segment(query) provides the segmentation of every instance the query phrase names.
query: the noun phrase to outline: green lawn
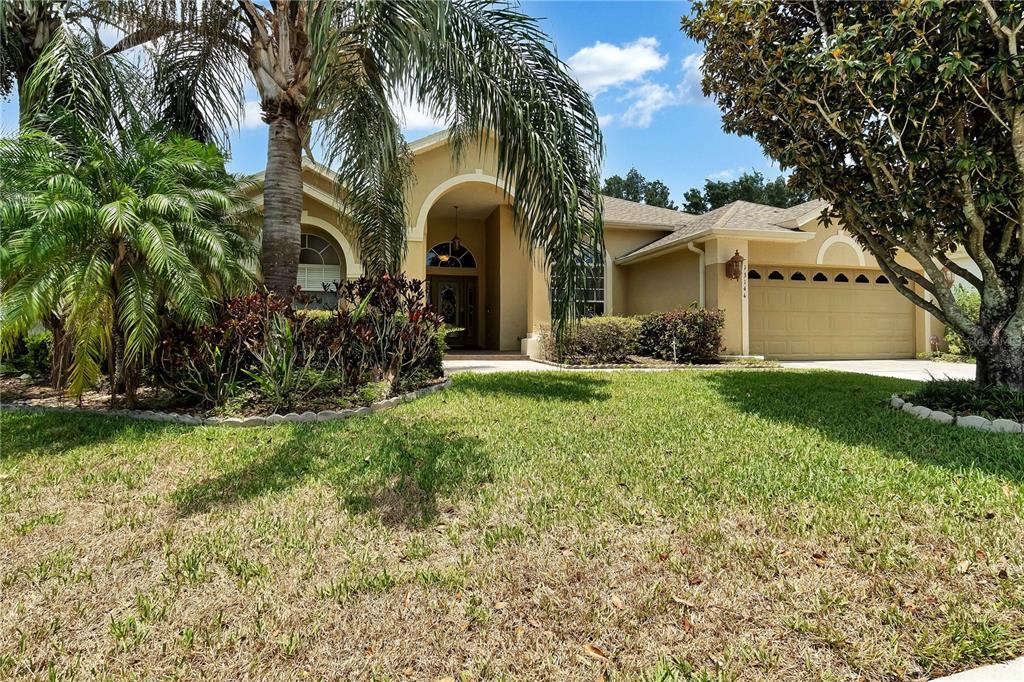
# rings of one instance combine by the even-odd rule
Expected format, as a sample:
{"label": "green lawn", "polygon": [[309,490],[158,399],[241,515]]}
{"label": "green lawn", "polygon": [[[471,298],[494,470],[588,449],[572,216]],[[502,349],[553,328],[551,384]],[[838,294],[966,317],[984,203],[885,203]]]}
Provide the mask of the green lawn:
{"label": "green lawn", "polygon": [[856,375],[772,371],[459,375],[452,389],[365,419],[245,430],[187,427],[81,415],[4,413],[0,418],[0,677],[275,678],[465,679],[823,679],[916,679],[1024,654],[1024,439],[931,424],[881,407],[889,393],[911,389],[911,382]]}

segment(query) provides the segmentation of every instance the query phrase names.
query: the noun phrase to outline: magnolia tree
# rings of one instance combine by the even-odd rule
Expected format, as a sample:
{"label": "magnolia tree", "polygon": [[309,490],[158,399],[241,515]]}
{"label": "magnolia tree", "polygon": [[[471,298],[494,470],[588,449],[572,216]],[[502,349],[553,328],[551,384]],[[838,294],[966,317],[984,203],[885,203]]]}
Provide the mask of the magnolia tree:
{"label": "magnolia tree", "polygon": [[[831,202],[831,214],[870,251],[901,294],[960,333],[977,355],[977,382],[1024,387],[1024,55],[1024,1],[942,2],[848,2],[828,1],[735,3],[727,0],[699,0],[682,22],[684,31],[705,46],[703,87],[722,109],[725,130],[755,137],[769,155],[792,173],[791,183]],[[946,272],[954,273],[980,290],[982,300],[979,318],[958,307]],[[980,276],[954,262],[952,254],[962,250],[977,264]]]}

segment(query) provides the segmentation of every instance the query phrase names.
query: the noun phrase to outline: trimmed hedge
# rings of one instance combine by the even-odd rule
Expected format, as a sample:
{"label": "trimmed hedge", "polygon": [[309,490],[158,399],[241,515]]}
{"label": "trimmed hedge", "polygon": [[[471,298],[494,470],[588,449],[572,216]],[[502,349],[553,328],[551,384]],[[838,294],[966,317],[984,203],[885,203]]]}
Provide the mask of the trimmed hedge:
{"label": "trimmed hedge", "polygon": [[644,316],[640,323],[637,338],[636,354],[682,363],[704,363],[717,361],[722,345],[721,334],[725,316],[720,310],[692,307],[661,313],[654,313]]}
{"label": "trimmed hedge", "polygon": [[584,319],[568,334],[564,356],[558,359],[553,338],[549,331],[543,334],[543,350],[546,358],[572,364],[622,364],[628,362],[631,356],[642,356],[661,359],[679,363],[703,363],[716,362],[721,345],[721,333],[724,317],[721,311],[693,307],[661,313],[654,313],[640,317],[624,317],[604,316]]}
{"label": "trimmed hedge", "polygon": [[[567,336],[565,354],[562,361],[574,364],[613,364],[624,363],[635,350],[636,337],[639,321],[635,318],[607,316],[584,318]],[[546,358],[555,359],[557,355],[552,336],[549,332],[544,336],[544,350]]]}

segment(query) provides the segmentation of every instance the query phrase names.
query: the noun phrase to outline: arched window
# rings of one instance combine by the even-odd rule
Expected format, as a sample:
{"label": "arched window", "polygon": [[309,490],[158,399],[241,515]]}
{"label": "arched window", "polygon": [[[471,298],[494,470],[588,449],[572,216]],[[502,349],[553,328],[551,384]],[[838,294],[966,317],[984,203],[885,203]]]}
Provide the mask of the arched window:
{"label": "arched window", "polygon": [[875,280],[876,285],[877,284],[889,284],[890,282],[886,276],[884,275],[879,275]]}
{"label": "arched window", "polygon": [[834,282],[848,283],[849,281],[848,277],[843,273],[838,273],[834,278]]}
{"label": "arched window", "polygon": [[428,252],[426,258],[426,265],[430,267],[453,268],[473,268],[477,267],[474,255],[461,243],[455,245],[451,242],[442,242],[433,246]]}
{"label": "arched window", "polygon": [[777,270],[773,270],[768,277],[769,280],[783,280],[784,276]]}
{"label": "arched window", "polygon": [[815,282],[828,282],[828,277],[824,273],[818,272],[813,276],[812,280]]}
{"label": "arched window", "polygon": [[802,272],[796,271],[791,274],[790,279],[796,281],[806,281],[806,276]]}
{"label": "arched window", "polygon": [[300,238],[300,249],[297,282],[298,286],[307,292],[318,295],[323,293],[323,285],[335,282],[341,282],[344,278],[342,263],[338,252],[332,244],[322,237],[311,233],[301,233]]}
{"label": "arched window", "polygon": [[868,283],[870,282],[869,278],[865,275],[863,274],[859,274],[855,279],[856,284],[857,283]]}
{"label": "arched window", "polygon": [[758,280],[762,279],[761,274],[756,270],[748,270],[748,279]]}

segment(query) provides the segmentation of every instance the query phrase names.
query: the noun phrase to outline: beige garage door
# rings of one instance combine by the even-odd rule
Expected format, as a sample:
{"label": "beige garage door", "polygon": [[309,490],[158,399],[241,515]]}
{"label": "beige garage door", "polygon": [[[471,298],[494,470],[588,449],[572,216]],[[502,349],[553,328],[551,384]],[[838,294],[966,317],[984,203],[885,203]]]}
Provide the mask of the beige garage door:
{"label": "beige garage door", "polygon": [[845,359],[906,358],[914,356],[914,305],[902,296],[877,272],[850,270],[815,270],[750,266],[749,295],[750,353],[778,359]]}

